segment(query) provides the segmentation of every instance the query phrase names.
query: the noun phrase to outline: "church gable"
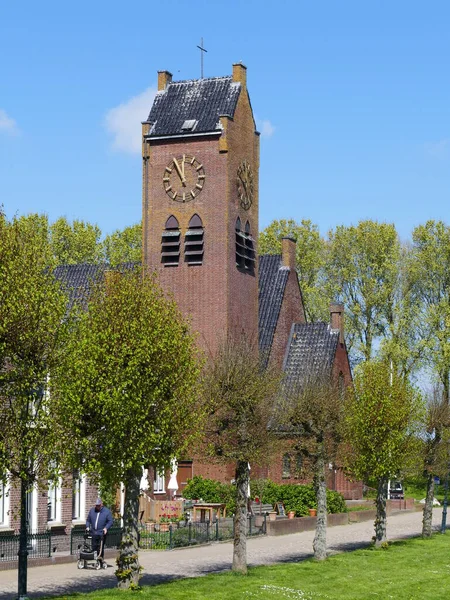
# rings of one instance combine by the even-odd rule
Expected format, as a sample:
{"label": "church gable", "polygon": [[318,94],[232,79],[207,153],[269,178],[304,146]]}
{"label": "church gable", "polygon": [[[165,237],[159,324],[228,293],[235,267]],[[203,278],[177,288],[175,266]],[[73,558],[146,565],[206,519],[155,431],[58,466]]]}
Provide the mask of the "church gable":
{"label": "church gable", "polygon": [[232,76],[173,82],[169,81],[164,89],[157,93],[147,121],[150,125],[149,138],[172,136],[190,136],[209,133],[221,133],[220,117],[226,116],[233,119],[242,85],[240,82],[233,81]]}

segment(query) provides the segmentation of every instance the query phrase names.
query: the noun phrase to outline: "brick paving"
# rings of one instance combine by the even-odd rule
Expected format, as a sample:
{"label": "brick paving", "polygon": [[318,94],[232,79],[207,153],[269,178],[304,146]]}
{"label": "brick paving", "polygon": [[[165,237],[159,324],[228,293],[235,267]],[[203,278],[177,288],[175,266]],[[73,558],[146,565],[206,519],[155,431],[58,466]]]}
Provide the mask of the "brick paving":
{"label": "brick paving", "polygon": [[[226,542],[195,548],[178,549],[170,551],[140,551],[140,560],[144,570],[142,580],[142,584],[155,584],[185,577],[194,577],[230,569],[232,557],[232,542]],[[31,599],[115,587],[116,583],[113,561],[110,561],[111,566],[104,571],[86,570],[78,570],[75,563],[62,564],[28,569],[28,594]],[[282,562],[296,562],[312,556],[312,545],[314,530],[294,534],[279,536],[265,536],[248,540],[248,564],[252,566]],[[327,537],[329,553],[346,551],[364,547],[369,544],[373,533],[373,522],[370,521],[328,528]],[[399,539],[420,535],[422,523],[422,512],[396,513],[388,517],[388,539]],[[12,600],[17,598],[17,570],[0,571],[0,600]],[[435,528],[440,526],[442,510],[436,508],[433,512],[433,524]]]}

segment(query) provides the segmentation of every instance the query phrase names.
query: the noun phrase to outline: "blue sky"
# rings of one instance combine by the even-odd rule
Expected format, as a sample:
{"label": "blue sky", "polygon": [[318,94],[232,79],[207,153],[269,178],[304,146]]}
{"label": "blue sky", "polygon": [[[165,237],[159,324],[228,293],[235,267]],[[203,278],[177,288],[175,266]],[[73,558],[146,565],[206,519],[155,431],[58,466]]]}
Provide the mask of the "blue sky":
{"label": "blue sky", "polygon": [[61,215],[96,222],[105,234],[139,221],[141,214],[141,161],[139,153],[140,121],[147,117],[156,85],[156,70],[169,69],[176,79],[192,79],[200,76],[199,42],[202,36],[208,52],[205,56],[205,76],[230,75],[232,62],[242,61],[248,68],[248,85],[257,122],[261,131],[260,228],[279,218],[311,219],[325,235],[329,228],[367,218],[394,222],[403,238],[408,238],[413,227],[431,218],[447,220],[450,185],[450,81],[448,63],[450,55],[450,3],[446,1],[300,1],[174,0],[170,2],[41,1],[3,2],[0,14],[0,200],[8,215],[44,211],[52,221]]}

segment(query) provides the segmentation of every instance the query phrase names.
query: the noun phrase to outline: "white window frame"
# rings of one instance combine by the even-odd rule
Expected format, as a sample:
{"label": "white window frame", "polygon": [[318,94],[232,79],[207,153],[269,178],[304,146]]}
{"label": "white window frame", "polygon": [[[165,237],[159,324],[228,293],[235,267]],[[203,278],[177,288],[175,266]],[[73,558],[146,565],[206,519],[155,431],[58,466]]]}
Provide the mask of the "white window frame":
{"label": "white window frame", "polygon": [[9,525],[9,494],[10,490],[9,483],[8,482],[4,483],[0,483],[0,528],[7,528]]}
{"label": "white window frame", "polygon": [[54,482],[49,480],[47,500],[48,504],[52,503],[51,504],[51,511],[50,516],[47,512],[47,521],[49,525],[61,522],[61,503],[62,495],[61,480]]}
{"label": "white window frame", "polygon": [[155,468],[154,473],[154,481],[153,486],[154,494],[164,494],[165,492],[165,477],[164,472],[158,472]]}
{"label": "white window frame", "polygon": [[84,474],[73,471],[72,496],[72,522],[85,522],[86,513],[86,477]]}

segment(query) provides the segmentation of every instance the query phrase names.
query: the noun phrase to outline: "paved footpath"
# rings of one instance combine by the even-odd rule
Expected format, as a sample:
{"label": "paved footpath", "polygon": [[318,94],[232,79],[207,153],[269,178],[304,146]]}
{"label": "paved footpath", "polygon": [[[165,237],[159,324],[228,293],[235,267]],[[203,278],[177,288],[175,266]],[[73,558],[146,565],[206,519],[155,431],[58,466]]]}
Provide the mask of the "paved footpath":
{"label": "paved footpath", "polygon": [[[228,542],[193,548],[180,549],[169,551],[140,551],[140,560],[144,570],[142,580],[142,584],[154,584],[184,577],[194,577],[230,569],[232,557],[232,544]],[[28,592],[31,599],[115,587],[116,581],[111,559],[111,566],[103,571],[96,571],[92,569],[78,570],[75,563],[71,563],[29,568],[28,573]],[[312,556],[312,546],[314,530],[300,533],[280,536],[264,536],[248,540],[248,563],[252,566],[282,562],[295,562]],[[327,543],[330,554],[365,547],[369,544],[373,534],[373,521],[330,527],[327,532]],[[397,513],[388,518],[388,538],[392,540],[420,535],[421,530],[422,512]],[[0,600],[11,600],[17,597],[17,570],[0,571]],[[436,529],[441,523],[441,509],[434,509],[433,514],[433,524]]]}

